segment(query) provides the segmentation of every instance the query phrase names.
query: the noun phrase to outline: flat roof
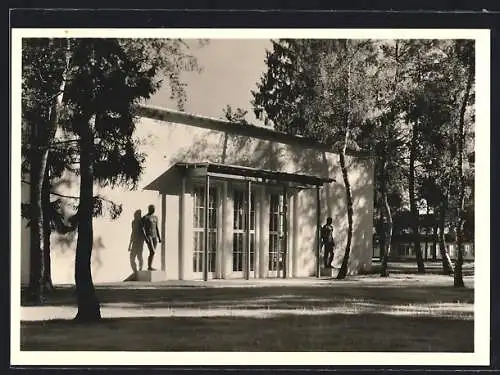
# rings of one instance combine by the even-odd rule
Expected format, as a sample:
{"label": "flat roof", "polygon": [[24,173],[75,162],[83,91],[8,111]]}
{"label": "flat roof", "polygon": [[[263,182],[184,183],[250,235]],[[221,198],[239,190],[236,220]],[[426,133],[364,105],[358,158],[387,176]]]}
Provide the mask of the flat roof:
{"label": "flat roof", "polygon": [[269,181],[298,183],[304,185],[310,185],[319,186],[325,183],[330,183],[336,181],[332,178],[300,173],[291,173],[257,168],[208,162],[195,163],[179,162],[173,166],[181,170],[188,171],[196,170],[195,176],[199,177],[208,175],[211,176],[232,179],[244,179],[248,178],[261,179],[263,183]]}
{"label": "flat roof", "polygon": [[[144,117],[167,122],[177,123],[209,129],[257,138],[287,144],[295,144],[305,148],[311,148],[320,151],[332,153],[336,153],[331,146],[310,138],[278,131],[270,127],[257,125],[248,123],[243,124],[220,119],[187,113],[166,108],[148,105],[140,105],[138,109],[138,115]],[[370,154],[365,151],[348,150],[346,153],[351,156],[362,157],[366,157]]]}

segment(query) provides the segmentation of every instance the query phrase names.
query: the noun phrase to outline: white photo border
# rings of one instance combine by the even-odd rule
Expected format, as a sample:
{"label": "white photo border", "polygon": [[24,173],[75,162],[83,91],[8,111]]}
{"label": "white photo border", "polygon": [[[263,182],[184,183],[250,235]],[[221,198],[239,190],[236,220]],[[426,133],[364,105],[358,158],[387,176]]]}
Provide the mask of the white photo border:
{"label": "white photo border", "polygon": [[[490,358],[490,142],[490,29],[212,29],[119,29],[91,28],[87,29],[13,28],[11,36],[11,138],[12,146],[11,162],[12,178],[10,182],[12,211],[11,218],[11,366],[39,365],[63,366],[86,365],[119,365],[126,366],[149,365],[291,365],[337,366],[341,365],[400,366],[410,365],[423,366],[439,365],[456,366],[468,365],[488,366]],[[474,341],[474,353],[397,353],[313,352],[275,353],[258,352],[249,354],[245,352],[140,352],[100,352],[20,351],[21,271],[20,238],[21,218],[16,207],[20,207],[21,133],[21,39],[34,37],[66,37],[175,38],[234,39],[317,38],[388,39],[474,39],[476,47],[476,75],[475,192],[475,217],[482,221],[475,224],[475,252]]]}

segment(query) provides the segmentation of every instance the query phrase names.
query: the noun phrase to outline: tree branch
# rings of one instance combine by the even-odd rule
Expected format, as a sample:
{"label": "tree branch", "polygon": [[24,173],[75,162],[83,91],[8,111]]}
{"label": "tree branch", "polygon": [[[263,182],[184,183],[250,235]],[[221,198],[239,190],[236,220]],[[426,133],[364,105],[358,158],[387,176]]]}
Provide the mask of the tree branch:
{"label": "tree branch", "polygon": [[[80,198],[79,196],[63,195],[65,194],[58,193],[51,191],[50,194],[56,196],[70,199],[79,200]],[[97,195],[92,198],[98,198],[106,202],[111,203],[115,203],[110,200],[100,195]],[[30,182],[25,180],[21,180],[21,182],[29,185],[30,183]]]}
{"label": "tree branch", "polygon": [[54,141],[52,142],[51,143],[50,147],[61,144],[74,143],[79,142],[79,139],[71,139],[69,140]]}

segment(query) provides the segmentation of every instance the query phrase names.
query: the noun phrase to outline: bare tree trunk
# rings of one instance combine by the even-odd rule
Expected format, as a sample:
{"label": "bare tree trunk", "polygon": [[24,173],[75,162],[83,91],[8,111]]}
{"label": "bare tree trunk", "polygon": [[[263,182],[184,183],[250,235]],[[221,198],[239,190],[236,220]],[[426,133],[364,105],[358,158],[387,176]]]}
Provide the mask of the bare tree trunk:
{"label": "bare tree trunk", "polygon": [[94,181],[93,170],[93,156],[94,138],[93,131],[90,124],[83,124],[80,136],[80,171],[81,175],[80,190],[80,201],[78,213],[79,217],[78,232],[78,236],[75,261],[75,280],[78,311],[75,320],[81,322],[93,322],[101,320],[100,305],[96,295],[91,273],[91,258],[93,246],[93,185]]}
{"label": "bare tree trunk", "polygon": [[53,290],[53,285],[51,275],[51,259],[50,252],[51,250],[50,245],[51,227],[50,214],[50,177],[49,170],[50,169],[46,168],[45,178],[44,178],[42,194],[42,205],[43,209],[42,213],[43,217],[43,254],[44,258],[43,279],[43,284],[45,292]]}
{"label": "bare tree trunk", "polygon": [[353,208],[352,195],[345,158],[345,154],[347,149],[347,144],[349,139],[350,127],[351,104],[350,91],[351,61],[349,61],[348,65],[346,81],[347,97],[347,105],[348,107],[346,116],[345,131],[342,149],[339,154],[340,164],[345,188],[346,196],[347,213],[348,223],[347,241],[343,259],[341,266],[337,275],[337,279],[343,279],[347,276],[348,270],[349,259],[351,247],[353,227]]}
{"label": "bare tree trunk", "polygon": [[415,191],[415,163],[417,147],[417,141],[415,125],[413,127],[410,151],[409,180],[409,190],[410,208],[412,220],[412,225],[413,241],[415,250],[418,272],[419,273],[425,273],[425,268],[420,245],[419,220],[419,214],[416,202]]}
{"label": "bare tree trunk", "polygon": [[[30,234],[30,275],[29,286],[30,294],[29,298],[35,304],[43,304],[44,296],[43,280],[44,266],[43,233],[44,235],[43,220],[42,193],[42,189],[47,162],[48,150],[40,150],[40,146],[37,137],[37,133],[36,129],[32,129],[32,137],[30,155],[30,197],[31,211]],[[34,128],[38,127],[35,124]]]}
{"label": "bare tree trunk", "polygon": [[464,142],[465,134],[464,132],[465,112],[471,89],[474,77],[474,68],[469,64],[469,69],[467,83],[460,111],[459,126],[458,164],[460,189],[459,194],[459,207],[457,229],[457,249],[458,253],[455,261],[454,274],[454,287],[464,287],[463,275],[462,270],[464,249],[463,240],[463,236],[465,216],[465,181],[463,160],[464,148]]}
{"label": "bare tree trunk", "polygon": [[[381,180],[381,190],[383,206],[385,213],[386,220],[384,222],[388,226],[384,228],[385,245],[383,258],[381,260],[381,277],[389,277],[388,266],[388,261],[391,254],[392,245],[393,222],[391,209],[388,200],[387,183],[388,185],[389,177],[387,170],[387,162],[391,154],[391,145],[386,143],[385,147],[383,148],[382,159],[382,167],[380,172]],[[395,52],[394,56],[395,60],[395,67],[396,67],[392,89],[394,96],[396,96],[399,79],[399,41],[396,40],[395,45]],[[391,108],[391,114],[389,122],[385,123],[384,131],[386,135],[386,139],[389,140],[389,132],[390,122],[394,120],[394,108]]]}
{"label": "bare tree trunk", "polygon": [[224,134],[223,147],[221,159],[221,163],[224,164],[226,163],[227,154],[228,142],[229,135],[226,131]]}
{"label": "bare tree trunk", "polygon": [[382,277],[386,277],[389,276],[388,267],[388,261],[391,251],[393,224],[391,209],[388,200],[387,193],[384,187],[384,190],[382,194],[383,196],[384,207],[386,212],[387,224],[387,228],[384,232],[386,239],[385,243],[384,256],[382,259],[381,274]]}
{"label": "bare tree trunk", "polygon": [[463,251],[464,253],[463,244],[463,221],[457,227],[457,256],[455,260],[454,275],[454,287],[464,287],[465,285],[463,279],[463,274],[462,270],[463,262]]}
{"label": "bare tree trunk", "polygon": [[382,262],[385,253],[386,243],[384,227],[384,222],[383,217],[382,210],[380,211],[377,228],[377,233],[379,240],[379,257]]}
{"label": "bare tree trunk", "polygon": [[[382,231],[384,238],[384,248],[382,253],[381,251],[381,268],[380,277],[389,277],[388,266],[388,259],[390,255],[392,238],[392,216],[390,206],[388,201],[387,188],[387,183],[388,177],[386,171],[387,150],[385,148],[382,155],[382,163],[380,170],[381,196],[382,204],[381,211],[381,225]],[[385,210],[385,215],[384,215],[382,214]],[[382,219],[385,216],[385,219],[386,220]]]}
{"label": "bare tree trunk", "polygon": [[30,199],[33,209],[31,236],[30,269],[30,288],[32,292],[33,300],[37,303],[41,303],[44,297],[44,290],[52,288],[50,261],[50,221],[48,215],[48,206],[50,202],[50,184],[48,180],[48,166],[49,146],[53,142],[56,132],[66,84],[67,75],[69,71],[70,53],[70,40],[67,38],[65,55],[66,63],[65,68],[60,78],[60,85],[58,94],[53,98],[48,113],[48,121],[42,130],[39,124],[32,126],[31,147],[36,150],[31,155],[30,181],[31,185]]}
{"label": "bare tree trunk", "polygon": [[348,225],[347,241],[344,255],[343,260],[341,266],[337,275],[337,279],[342,279],[347,276],[349,259],[351,247],[353,226],[353,204],[352,199],[351,188],[350,183],[348,177],[344,151],[341,151],[339,157],[340,155],[340,162],[346,194]]}
{"label": "bare tree trunk", "polygon": [[451,260],[446,250],[446,245],[444,233],[446,212],[447,206],[445,199],[448,198],[443,198],[440,205],[439,229],[439,246],[440,254],[442,261],[443,270],[443,274],[449,275],[453,274],[453,268]]}
{"label": "bare tree trunk", "polygon": [[[425,230],[426,237],[425,242],[425,253],[424,257],[426,261],[428,260],[429,244],[429,240],[428,242],[429,236],[429,230],[428,223],[426,223]],[[426,220],[428,220],[429,214],[429,208],[427,200],[426,202]]]}

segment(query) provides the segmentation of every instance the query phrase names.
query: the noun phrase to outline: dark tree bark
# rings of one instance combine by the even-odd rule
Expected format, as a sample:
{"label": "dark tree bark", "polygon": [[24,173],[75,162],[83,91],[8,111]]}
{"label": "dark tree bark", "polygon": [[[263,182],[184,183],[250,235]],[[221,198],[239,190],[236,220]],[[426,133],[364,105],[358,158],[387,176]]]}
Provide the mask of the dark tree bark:
{"label": "dark tree bark", "polygon": [[457,258],[455,259],[454,276],[454,287],[464,287],[465,285],[463,279],[463,272],[462,268],[463,264],[463,251],[464,253],[463,244],[463,223],[460,223],[457,229]]}
{"label": "dark tree bark", "polygon": [[93,157],[94,137],[90,122],[83,124],[80,136],[80,171],[81,175],[80,188],[80,202],[78,212],[79,219],[78,230],[78,236],[75,261],[75,280],[78,311],[75,320],[81,322],[95,322],[101,320],[100,304],[97,298],[91,275],[91,258],[93,246],[93,185],[94,181],[93,170]]}
{"label": "dark tree bark", "polygon": [[415,191],[415,164],[417,148],[417,137],[416,132],[415,125],[413,126],[410,150],[409,175],[409,193],[412,229],[414,247],[416,256],[417,266],[417,273],[425,273],[425,268],[420,244],[419,221],[419,214],[416,202]]}
{"label": "dark tree bark", "polygon": [[44,231],[43,224],[42,189],[47,162],[48,154],[48,150],[40,150],[40,145],[36,138],[37,137],[36,124],[32,130],[32,139],[30,155],[31,156],[30,165],[30,198],[31,210],[30,233],[30,277],[29,281],[30,297],[31,302],[35,304],[39,304],[43,303],[44,297],[43,279],[44,269],[44,261],[43,238]]}
{"label": "dark tree bark", "polygon": [[224,133],[223,148],[221,158],[221,163],[224,164],[225,164],[227,155],[227,151],[229,138],[229,134],[226,132]]}
{"label": "dark tree bark", "polygon": [[344,255],[343,260],[341,266],[337,275],[337,279],[342,279],[347,276],[349,259],[351,247],[353,226],[353,207],[351,188],[348,176],[345,158],[345,152],[344,150],[339,153],[340,158],[340,162],[346,193],[347,212],[348,222],[348,226],[347,241]]}

